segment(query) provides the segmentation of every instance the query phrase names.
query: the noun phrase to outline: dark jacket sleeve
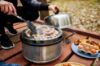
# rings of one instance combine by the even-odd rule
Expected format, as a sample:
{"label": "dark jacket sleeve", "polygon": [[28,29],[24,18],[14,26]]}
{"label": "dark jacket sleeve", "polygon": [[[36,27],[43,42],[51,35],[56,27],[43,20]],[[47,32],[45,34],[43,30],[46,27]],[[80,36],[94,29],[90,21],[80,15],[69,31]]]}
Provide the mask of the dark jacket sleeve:
{"label": "dark jacket sleeve", "polygon": [[45,3],[40,2],[37,0],[21,0],[24,7],[25,6],[29,8],[31,8],[35,10],[48,10],[48,4],[43,4]]}

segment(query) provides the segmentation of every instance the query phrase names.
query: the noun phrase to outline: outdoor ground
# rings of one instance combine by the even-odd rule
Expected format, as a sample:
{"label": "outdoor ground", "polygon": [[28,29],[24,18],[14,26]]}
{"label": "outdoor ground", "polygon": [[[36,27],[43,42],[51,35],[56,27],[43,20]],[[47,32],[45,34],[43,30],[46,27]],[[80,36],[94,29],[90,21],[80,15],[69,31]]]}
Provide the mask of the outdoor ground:
{"label": "outdoor ground", "polygon": [[97,32],[100,34],[100,1],[98,0],[47,0],[51,3],[49,4],[56,4],[60,7],[60,11],[62,12],[66,12],[66,13],[70,14],[72,21],[72,23],[71,23],[73,27],[78,28],[85,30],[87,30]]}

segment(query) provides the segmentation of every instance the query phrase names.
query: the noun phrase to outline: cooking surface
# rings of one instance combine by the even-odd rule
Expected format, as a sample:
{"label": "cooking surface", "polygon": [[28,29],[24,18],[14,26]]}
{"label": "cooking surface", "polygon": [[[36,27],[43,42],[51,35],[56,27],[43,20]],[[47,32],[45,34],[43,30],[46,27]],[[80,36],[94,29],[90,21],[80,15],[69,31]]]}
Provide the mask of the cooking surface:
{"label": "cooking surface", "polygon": [[[73,52],[72,53],[71,47],[72,42],[73,42],[78,39],[80,38],[84,38],[88,36],[85,36],[86,34],[85,35],[81,34],[76,34],[73,36],[69,38],[71,42],[71,43],[67,44],[68,43],[63,43],[62,46],[62,55],[56,60],[52,62],[44,64],[35,64],[30,62],[25,59],[24,58],[22,54],[22,50],[21,46],[22,48],[22,44],[20,40],[21,39],[18,39],[20,34],[23,29],[25,29],[25,25],[27,24],[17,24],[14,26],[19,32],[20,33],[14,36],[8,36],[12,38],[10,39],[14,39],[12,41],[16,44],[15,48],[14,48],[10,50],[6,50],[0,49],[0,59],[2,59],[6,61],[8,63],[16,63],[21,65],[22,66],[53,66],[58,63],[63,62],[68,62],[66,61],[71,62],[76,62],[81,63],[87,66],[91,66],[91,65],[95,59],[88,59],[81,57],[77,55]],[[91,34],[89,39],[91,40],[95,40],[96,42],[100,42],[100,39],[96,39],[91,37]],[[67,35],[71,33],[71,32],[64,30],[64,31]],[[96,66],[100,66],[100,61],[98,61],[98,65]]]}
{"label": "cooking surface", "polygon": [[52,26],[44,25],[40,25],[42,26],[36,26],[36,32],[38,33],[34,34],[35,33],[31,34],[31,31],[27,30],[29,31],[26,31],[26,35],[29,37],[33,37],[34,40],[49,40],[54,39],[54,38],[59,36],[61,33],[61,31],[60,31],[54,27]]}

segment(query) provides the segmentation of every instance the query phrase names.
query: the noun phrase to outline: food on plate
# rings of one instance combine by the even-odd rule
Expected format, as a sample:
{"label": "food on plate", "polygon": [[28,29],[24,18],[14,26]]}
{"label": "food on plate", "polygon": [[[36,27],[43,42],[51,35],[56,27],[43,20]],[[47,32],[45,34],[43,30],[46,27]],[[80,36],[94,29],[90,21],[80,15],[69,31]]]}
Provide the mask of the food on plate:
{"label": "food on plate", "polygon": [[62,63],[59,63],[54,66],[86,66],[84,65],[79,63],[73,62],[66,62]]}
{"label": "food on plate", "polygon": [[81,40],[77,40],[76,42],[78,46],[79,50],[83,51],[84,52],[89,53],[94,55],[98,53],[100,50],[100,44],[92,40],[86,39],[79,39]]}
{"label": "food on plate", "polygon": [[63,66],[71,66],[71,64],[69,63],[67,64],[63,64]]}

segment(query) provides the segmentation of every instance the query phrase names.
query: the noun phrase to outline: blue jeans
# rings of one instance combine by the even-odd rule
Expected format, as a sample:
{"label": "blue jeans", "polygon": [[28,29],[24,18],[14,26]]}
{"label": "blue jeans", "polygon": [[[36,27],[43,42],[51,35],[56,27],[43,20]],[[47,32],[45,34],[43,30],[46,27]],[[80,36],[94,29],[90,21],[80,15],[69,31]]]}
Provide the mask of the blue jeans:
{"label": "blue jeans", "polygon": [[3,61],[0,60],[0,66],[21,66],[18,64],[8,64]]}

